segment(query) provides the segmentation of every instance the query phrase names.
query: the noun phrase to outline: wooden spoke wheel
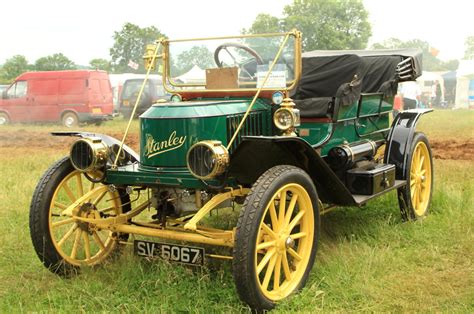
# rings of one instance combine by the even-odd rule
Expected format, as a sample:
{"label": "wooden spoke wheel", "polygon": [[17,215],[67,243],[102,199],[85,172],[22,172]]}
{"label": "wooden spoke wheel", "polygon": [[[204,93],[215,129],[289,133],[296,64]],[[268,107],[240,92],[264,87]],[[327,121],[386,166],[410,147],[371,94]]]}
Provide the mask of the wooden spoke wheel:
{"label": "wooden spoke wheel", "polygon": [[412,146],[409,157],[409,161],[406,169],[407,185],[403,188],[399,189],[398,194],[401,213],[404,220],[414,219],[418,219],[426,215],[430,204],[433,186],[433,175],[432,154],[428,140],[423,133],[416,133],[414,137]]}
{"label": "wooden spoke wheel", "polygon": [[[116,191],[97,189],[101,184],[89,182],[84,175],[72,167],[69,158],[64,158],[51,167],[42,177],[34,193],[30,210],[30,232],[34,247],[39,257],[47,268],[56,273],[65,275],[80,266],[90,266],[102,263],[117,249],[119,240],[126,239],[126,235],[114,234],[108,230],[103,230],[89,223],[79,221],[74,217],[80,217],[100,219],[115,216],[130,209],[129,197]],[[74,210],[72,215],[64,215],[63,211],[81,197],[91,191],[98,191],[91,193],[91,197]]]}
{"label": "wooden spoke wheel", "polygon": [[304,286],[314,261],[319,237],[319,211],[316,191],[311,179],[303,170],[292,166],[276,166],[263,174],[254,185],[247,198],[238,221],[234,251],[233,271],[237,289],[242,300],[256,310],[265,310],[273,308],[277,302],[283,299]]}

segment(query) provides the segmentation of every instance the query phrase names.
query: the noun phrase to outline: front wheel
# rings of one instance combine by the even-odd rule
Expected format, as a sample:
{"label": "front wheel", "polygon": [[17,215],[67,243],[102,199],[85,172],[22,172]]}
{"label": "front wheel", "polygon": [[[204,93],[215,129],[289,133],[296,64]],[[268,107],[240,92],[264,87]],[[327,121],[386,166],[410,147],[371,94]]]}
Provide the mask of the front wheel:
{"label": "front wheel", "polygon": [[92,196],[81,204],[73,216],[62,215],[63,211],[86,193],[97,188],[100,184],[89,182],[82,173],[74,169],[68,156],[54,164],[43,176],[37,186],[33,196],[30,208],[30,233],[34,248],[38,256],[45,266],[53,272],[62,275],[66,275],[81,266],[91,266],[103,263],[118,247],[118,240],[124,240],[126,235],[114,234],[110,231],[101,229],[75,219],[75,216],[93,218],[105,218],[115,216],[130,209],[129,198],[126,194],[108,190]]}
{"label": "front wheel", "polygon": [[413,140],[411,149],[409,153],[406,171],[407,184],[398,190],[399,206],[403,220],[415,220],[426,216],[431,200],[433,184],[433,175],[432,152],[427,137],[422,133],[415,133]]}
{"label": "front wheel", "polygon": [[268,310],[273,308],[277,302],[285,298],[303,287],[313,265],[318,243],[320,222],[317,192],[311,179],[302,169],[292,166],[283,165],[274,167],[266,171],[255,183],[246,199],[237,224],[235,244],[233,254],[233,274],[238,293],[241,299],[254,309],[259,310]]}

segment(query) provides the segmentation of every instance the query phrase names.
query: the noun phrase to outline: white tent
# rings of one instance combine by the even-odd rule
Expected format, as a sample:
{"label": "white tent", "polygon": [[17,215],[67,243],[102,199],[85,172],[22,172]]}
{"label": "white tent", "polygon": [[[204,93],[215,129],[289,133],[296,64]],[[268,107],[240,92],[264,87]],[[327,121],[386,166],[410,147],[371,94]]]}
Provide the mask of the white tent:
{"label": "white tent", "polygon": [[456,94],[455,108],[474,108],[474,60],[461,60],[457,71],[457,75]]}
{"label": "white tent", "polygon": [[433,82],[438,81],[440,84],[442,93],[442,97],[444,100],[444,80],[441,74],[443,73],[439,72],[433,72],[423,71],[421,76],[418,78],[416,80],[420,87],[422,94],[426,95],[426,97],[430,97],[431,95],[431,86],[435,83]]}
{"label": "white tent", "polygon": [[179,81],[185,84],[204,84],[206,81],[206,71],[202,69],[198,66],[194,65],[189,71],[173,79],[175,81]]}

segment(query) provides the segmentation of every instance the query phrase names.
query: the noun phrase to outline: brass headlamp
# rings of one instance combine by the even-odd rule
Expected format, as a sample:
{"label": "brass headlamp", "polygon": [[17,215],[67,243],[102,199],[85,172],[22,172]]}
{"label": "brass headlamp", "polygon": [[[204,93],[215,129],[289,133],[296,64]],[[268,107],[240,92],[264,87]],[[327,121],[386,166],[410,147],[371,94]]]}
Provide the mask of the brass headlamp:
{"label": "brass headlamp", "polygon": [[109,154],[109,150],[107,145],[99,138],[95,137],[89,137],[87,138],[82,138],[73,143],[70,152],[70,159],[73,167],[79,171],[84,172],[94,172],[98,170],[103,169],[106,165]]}
{"label": "brass headlamp", "polygon": [[295,127],[300,126],[300,113],[299,109],[294,108],[295,106],[294,102],[289,98],[285,98],[281,104],[279,109],[274,113],[273,120],[276,127],[282,131],[283,131],[283,135],[288,136],[296,136]]}
{"label": "brass headlamp", "polygon": [[156,44],[147,44],[146,47],[145,51],[145,55],[143,56],[145,68],[147,71],[150,67],[152,71],[153,70],[155,69],[156,61],[157,61],[157,57],[154,58],[154,56],[157,46]]}
{"label": "brass headlamp", "polygon": [[220,141],[202,141],[193,145],[189,150],[187,154],[187,166],[190,172],[196,177],[203,180],[208,180],[216,177],[222,174],[227,169],[229,162],[229,154],[227,150]]}

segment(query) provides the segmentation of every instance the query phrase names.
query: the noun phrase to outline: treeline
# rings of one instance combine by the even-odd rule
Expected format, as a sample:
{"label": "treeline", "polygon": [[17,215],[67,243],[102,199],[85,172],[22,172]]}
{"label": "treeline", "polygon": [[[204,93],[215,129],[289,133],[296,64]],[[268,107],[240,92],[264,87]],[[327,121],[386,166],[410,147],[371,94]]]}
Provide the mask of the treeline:
{"label": "treeline", "polygon": [[[366,49],[372,30],[368,17],[368,13],[361,0],[294,0],[292,4],[284,6],[281,19],[267,14],[259,14],[250,27],[242,29],[242,34],[268,33],[286,31],[295,28],[303,32],[303,51],[323,49]],[[60,70],[83,68],[99,69],[114,73],[130,72],[135,73],[144,73],[144,68],[142,59],[145,45],[167,35],[154,26],[142,28],[132,23],[125,23],[120,31],[115,31],[113,35],[114,43],[110,50],[110,60],[98,58],[91,60],[88,66],[78,66],[61,53],[55,54],[38,59],[31,65],[23,55],[14,56],[7,60],[0,69],[0,83],[8,83],[21,73],[31,70],[37,71]],[[445,71],[457,69],[459,60],[451,60],[444,62],[437,58],[437,50],[432,48],[428,42],[420,39],[405,41],[395,38],[391,38],[379,43],[374,44],[370,48],[374,49],[387,48],[391,49],[402,48],[419,48],[423,51],[424,59],[424,69],[428,71]],[[178,56],[176,63],[171,66],[182,71],[191,67],[195,60],[199,66],[205,66],[210,59],[208,52],[196,47],[194,51],[195,55]],[[474,59],[474,35],[466,39],[465,59]],[[129,65],[138,64],[137,69]]]}

